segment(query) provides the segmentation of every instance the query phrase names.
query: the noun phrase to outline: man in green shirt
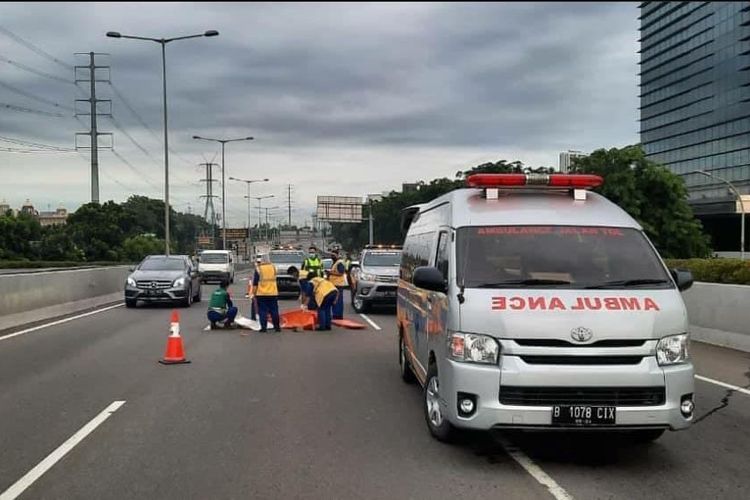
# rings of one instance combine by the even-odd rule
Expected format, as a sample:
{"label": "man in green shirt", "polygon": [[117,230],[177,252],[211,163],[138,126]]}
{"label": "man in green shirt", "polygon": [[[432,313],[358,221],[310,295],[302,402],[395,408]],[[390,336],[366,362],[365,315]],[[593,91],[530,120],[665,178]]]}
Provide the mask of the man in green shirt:
{"label": "man in green shirt", "polygon": [[227,290],[230,281],[223,279],[219,287],[211,295],[209,302],[207,316],[211,324],[211,329],[215,329],[219,321],[224,321],[224,327],[231,327],[238,312],[238,310],[233,305],[231,298]]}

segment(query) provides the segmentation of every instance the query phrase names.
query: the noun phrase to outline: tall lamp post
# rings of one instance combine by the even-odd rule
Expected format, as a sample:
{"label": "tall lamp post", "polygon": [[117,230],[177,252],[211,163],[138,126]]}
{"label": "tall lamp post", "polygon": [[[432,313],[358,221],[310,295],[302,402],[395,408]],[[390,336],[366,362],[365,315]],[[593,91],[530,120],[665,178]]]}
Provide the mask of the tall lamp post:
{"label": "tall lamp post", "polygon": [[701,170],[696,170],[690,173],[697,173],[720,181],[725,183],[740,202],[741,218],[740,257],[743,261],[745,254],[745,206],[741,195],[731,182],[714,174]]}
{"label": "tall lamp post", "polygon": [[[203,37],[211,37],[220,35],[217,30],[209,30],[201,34],[169,38],[155,38],[125,35],[118,32],[111,31],[106,33],[106,37],[132,39],[150,41],[161,44],[162,60],[163,98],[163,117],[164,139],[164,158],[165,180],[164,200],[165,206],[165,254],[170,256],[170,215],[169,192],[169,178],[168,137],[167,87],[166,84],[166,54],[165,50],[166,44],[175,41]],[[92,75],[92,80],[96,78]]]}
{"label": "tall lamp post", "polygon": [[233,177],[229,176],[229,180],[232,180],[246,183],[247,187],[247,195],[248,196],[244,197],[248,199],[247,224],[248,230],[249,232],[250,224],[250,184],[258,182],[267,182],[270,180],[267,178],[263,179],[259,179],[249,180]]}
{"label": "tall lamp post", "polygon": [[[269,210],[274,210],[280,208],[279,206],[274,206],[272,207],[266,207],[264,208],[265,212],[265,218],[266,228],[265,232],[266,236],[266,240],[268,240],[268,230],[270,229],[269,220]],[[271,235],[273,235],[273,231],[271,231]]]}
{"label": "tall lamp post", "polygon": [[262,222],[261,215],[261,209],[262,211],[261,203],[263,199],[273,198],[276,196],[272,195],[264,195],[266,196],[254,197],[246,196],[246,198],[256,199],[258,202],[258,221],[259,219],[258,228],[258,234],[260,237],[260,230]]}
{"label": "tall lamp post", "polygon": [[230,142],[247,141],[254,140],[254,137],[249,137],[230,139],[221,139],[207,138],[195,135],[192,138],[196,140],[201,140],[217,142],[221,144],[222,172],[222,249],[226,249],[226,199],[225,176],[225,145]]}

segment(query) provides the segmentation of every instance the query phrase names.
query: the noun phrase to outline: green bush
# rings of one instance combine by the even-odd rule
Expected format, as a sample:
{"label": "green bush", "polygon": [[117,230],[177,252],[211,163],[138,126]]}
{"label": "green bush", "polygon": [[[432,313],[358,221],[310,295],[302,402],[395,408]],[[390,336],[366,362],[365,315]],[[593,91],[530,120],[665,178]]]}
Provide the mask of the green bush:
{"label": "green bush", "polygon": [[732,284],[750,285],[750,261],[743,261],[739,259],[719,258],[711,259],[665,259],[665,262],[669,268],[683,268],[691,271],[695,280],[697,281]]}

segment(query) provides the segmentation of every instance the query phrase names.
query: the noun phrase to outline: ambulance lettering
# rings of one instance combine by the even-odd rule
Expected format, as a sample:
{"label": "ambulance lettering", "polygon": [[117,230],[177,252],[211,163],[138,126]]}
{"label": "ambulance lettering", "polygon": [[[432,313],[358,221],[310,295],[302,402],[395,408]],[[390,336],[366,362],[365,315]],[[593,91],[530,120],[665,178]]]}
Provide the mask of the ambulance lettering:
{"label": "ambulance lettering", "polygon": [[510,297],[496,296],[491,298],[491,311],[522,311],[526,310],[553,311],[560,310],[585,311],[660,311],[660,307],[652,298],[624,297],[576,297],[567,306],[559,296],[549,298],[542,296],[521,297],[517,296]]}

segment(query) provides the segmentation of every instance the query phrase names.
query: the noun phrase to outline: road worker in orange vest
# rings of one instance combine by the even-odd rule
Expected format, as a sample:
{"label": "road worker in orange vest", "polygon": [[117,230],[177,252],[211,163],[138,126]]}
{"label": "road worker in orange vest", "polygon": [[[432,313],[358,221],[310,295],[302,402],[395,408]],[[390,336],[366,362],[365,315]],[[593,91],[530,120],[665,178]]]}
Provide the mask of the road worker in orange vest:
{"label": "road worker in orange vest", "polygon": [[267,332],[267,322],[268,314],[271,314],[274,330],[280,332],[280,322],[278,306],[278,292],[275,266],[271,263],[266,255],[261,263],[256,268],[253,279],[254,292],[257,299],[258,305],[259,322],[261,327],[260,332]]}
{"label": "road worker in orange vest", "polygon": [[346,286],[346,266],[343,259],[341,259],[338,250],[333,250],[332,255],[334,262],[328,276],[329,281],[335,286],[338,291],[337,300],[333,308],[333,319],[343,319],[344,311],[344,289]]}
{"label": "road worker in orange vest", "polygon": [[325,278],[315,277],[309,280],[312,286],[315,299],[318,306],[318,331],[330,331],[331,327],[333,311],[333,307],[338,297],[339,292],[335,286]]}

